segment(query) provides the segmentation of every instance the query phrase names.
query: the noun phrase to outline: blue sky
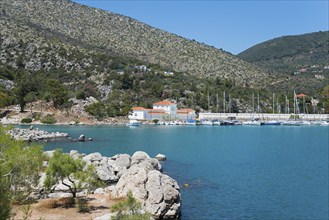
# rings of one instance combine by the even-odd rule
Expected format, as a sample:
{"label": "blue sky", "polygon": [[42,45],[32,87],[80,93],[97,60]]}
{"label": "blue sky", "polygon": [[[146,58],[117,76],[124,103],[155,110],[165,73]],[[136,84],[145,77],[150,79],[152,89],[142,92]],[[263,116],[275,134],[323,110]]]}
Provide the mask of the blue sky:
{"label": "blue sky", "polygon": [[320,31],[327,31],[329,28],[328,19],[329,21],[329,5],[328,0],[276,0],[272,1],[262,0],[251,1],[245,0],[233,0],[229,1],[217,0],[201,1],[195,0],[191,1],[187,0],[169,0],[165,1],[153,0],[74,0],[75,2],[99,8],[127,16],[133,18],[150,25],[175,34],[220,48],[232,53],[236,54],[256,44],[281,36],[301,34]]}

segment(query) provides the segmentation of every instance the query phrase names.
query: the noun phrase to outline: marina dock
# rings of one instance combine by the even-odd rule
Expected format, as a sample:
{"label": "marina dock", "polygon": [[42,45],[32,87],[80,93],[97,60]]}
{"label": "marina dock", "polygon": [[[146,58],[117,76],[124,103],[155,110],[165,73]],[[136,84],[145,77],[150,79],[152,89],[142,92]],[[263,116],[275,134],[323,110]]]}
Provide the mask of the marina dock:
{"label": "marina dock", "polygon": [[[294,114],[266,114],[240,113],[199,113],[199,118],[200,120],[204,119],[213,120],[227,120],[231,119],[235,120],[244,121],[256,119],[263,120],[276,120],[280,121],[287,120],[294,117]],[[296,114],[295,117],[303,120],[310,121],[328,121],[329,119],[329,114]]]}

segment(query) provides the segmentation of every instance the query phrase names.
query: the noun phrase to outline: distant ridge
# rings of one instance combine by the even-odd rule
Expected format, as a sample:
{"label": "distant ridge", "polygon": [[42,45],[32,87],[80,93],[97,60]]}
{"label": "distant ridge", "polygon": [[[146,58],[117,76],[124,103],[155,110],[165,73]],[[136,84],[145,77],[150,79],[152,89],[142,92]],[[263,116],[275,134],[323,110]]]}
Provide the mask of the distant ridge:
{"label": "distant ridge", "polygon": [[258,65],[271,71],[274,71],[280,73],[287,73],[291,74],[303,66],[321,65],[323,66],[329,64],[329,31],[321,31],[312,33],[290,36],[285,36],[273,39],[256,45],[238,54],[238,57],[254,64]]}
{"label": "distant ridge", "polygon": [[[161,66],[166,69],[202,77],[217,77],[228,79],[234,79],[236,84],[242,85],[247,84],[253,86],[265,85],[271,78],[265,71],[226,52],[207,45],[190,40],[184,38],[150,26],[128,17],[98,9],[85,6],[66,0],[2,0],[0,6],[0,13],[1,45],[11,43],[16,46],[21,42],[22,47],[17,49],[17,53],[11,53],[12,48],[6,48],[6,53],[2,47],[0,62],[4,65],[16,67],[19,60],[28,70],[37,70],[45,67],[49,69],[61,66],[66,70],[73,70],[81,72],[90,71],[94,65],[98,65],[97,61],[92,60],[92,53],[102,53],[115,57],[127,57]],[[65,59],[65,54],[72,54],[76,50],[80,55],[69,60]],[[106,71],[95,68],[94,72],[98,73]],[[43,50],[44,46],[49,48]]]}

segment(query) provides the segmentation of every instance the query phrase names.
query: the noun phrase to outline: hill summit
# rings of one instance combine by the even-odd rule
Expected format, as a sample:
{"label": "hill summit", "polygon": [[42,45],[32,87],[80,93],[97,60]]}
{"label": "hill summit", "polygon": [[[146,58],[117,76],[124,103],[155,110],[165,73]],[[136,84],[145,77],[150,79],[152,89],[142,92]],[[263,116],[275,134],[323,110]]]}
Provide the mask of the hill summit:
{"label": "hill summit", "polygon": [[[112,57],[123,57],[158,65],[169,71],[181,72],[200,77],[219,77],[225,79],[234,79],[237,84],[262,85],[270,79],[265,71],[236,57],[231,54],[216,48],[166,32],[125,16],[102,10],[81,5],[68,0],[2,0],[0,6],[0,20],[1,38],[0,62],[4,65],[8,65],[16,68],[20,64],[29,70],[39,70],[43,68],[47,70],[62,67],[66,71],[91,72],[98,73],[108,71],[95,67],[101,65],[89,54],[98,53],[105,54]],[[78,56],[68,59],[72,51],[78,51]]]}
{"label": "hill summit", "polygon": [[304,66],[321,66],[323,67],[329,64],[329,31],[320,32],[317,32],[299,35],[285,36],[273,39],[256,45],[238,54],[238,57],[272,71],[280,73],[293,73]]}

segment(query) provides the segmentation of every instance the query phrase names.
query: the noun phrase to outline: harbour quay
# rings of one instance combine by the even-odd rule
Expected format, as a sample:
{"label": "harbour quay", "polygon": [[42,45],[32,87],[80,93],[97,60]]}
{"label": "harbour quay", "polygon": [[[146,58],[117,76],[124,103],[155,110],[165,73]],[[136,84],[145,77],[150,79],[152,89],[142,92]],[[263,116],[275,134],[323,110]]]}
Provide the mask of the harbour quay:
{"label": "harbour quay", "polygon": [[329,119],[329,114],[282,114],[254,113],[199,113],[199,119],[202,120],[234,120],[245,121],[257,119],[262,120],[276,120],[280,121],[287,120],[295,118],[293,117],[306,121],[328,121]]}

